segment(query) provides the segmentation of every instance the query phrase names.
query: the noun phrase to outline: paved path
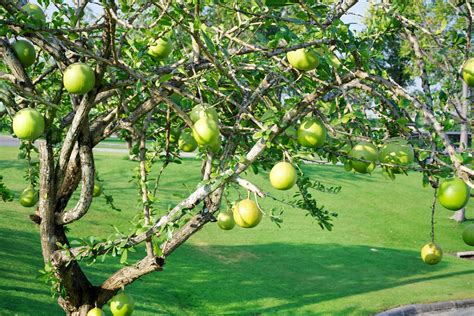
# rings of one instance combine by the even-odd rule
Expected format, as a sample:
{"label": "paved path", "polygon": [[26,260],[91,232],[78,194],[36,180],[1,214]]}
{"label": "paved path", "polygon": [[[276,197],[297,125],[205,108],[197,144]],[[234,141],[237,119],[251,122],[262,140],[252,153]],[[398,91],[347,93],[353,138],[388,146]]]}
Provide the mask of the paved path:
{"label": "paved path", "polygon": [[[128,151],[124,143],[120,143],[106,142],[102,147],[101,144],[94,148],[94,152],[113,153],[117,153],[128,154]],[[18,147],[20,142],[17,138],[14,138],[8,135],[0,135],[0,147]],[[182,152],[180,157],[187,158],[195,158],[197,153],[188,153]],[[115,147],[117,148],[110,148]]]}
{"label": "paved path", "polygon": [[14,137],[4,135],[0,135],[0,147],[16,147],[20,144],[19,143],[18,139],[12,138]]}
{"label": "paved path", "polygon": [[470,307],[472,308],[460,309],[450,311],[438,312],[433,312],[421,314],[419,315],[430,316],[470,316],[474,315],[474,307]]}
{"label": "paved path", "polygon": [[[120,153],[128,153],[128,149],[127,151],[125,144],[117,143],[107,143],[106,147],[101,147],[99,143],[98,148],[94,148],[95,151],[103,152]],[[0,147],[18,147],[20,142],[17,138],[14,138],[8,135],[0,135]],[[111,147],[118,147],[116,148],[109,148]]]}
{"label": "paved path", "polygon": [[376,316],[401,316],[412,315],[435,316],[474,316],[474,299],[466,299],[464,300],[454,301],[438,302],[430,304],[414,304],[400,307],[377,314]]}

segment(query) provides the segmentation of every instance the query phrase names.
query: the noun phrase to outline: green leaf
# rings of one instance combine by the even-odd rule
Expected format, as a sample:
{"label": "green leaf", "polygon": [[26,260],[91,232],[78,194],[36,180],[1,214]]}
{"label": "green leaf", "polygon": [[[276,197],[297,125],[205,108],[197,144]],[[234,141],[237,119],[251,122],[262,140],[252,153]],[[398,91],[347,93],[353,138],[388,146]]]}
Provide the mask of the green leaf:
{"label": "green leaf", "polygon": [[122,252],[121,259],[120,257],[120,262],[121,264],[125,264],[127,262],[128,256],[128,251],[127,249],[123,249]]}
{"label": "green leaf", "polygon": [[355,114],[352,112],[346,114],[341,118],[341,122],[344,124],[348,123],[348,122],[354,118],[355,118]]}
{"label": "green leaf", "polygon": [[166,74],[164,75],[159,78],[159,82],[161,83],[169,81],[173,76],[173,74]]}
{"label": "green leaf", "polygon": [[205,31],[201,30],[201,34],[205,42],[207,47],[212,55],[215,55],[216,53],[216,48],[213,42],[210,37],[209,37]]}

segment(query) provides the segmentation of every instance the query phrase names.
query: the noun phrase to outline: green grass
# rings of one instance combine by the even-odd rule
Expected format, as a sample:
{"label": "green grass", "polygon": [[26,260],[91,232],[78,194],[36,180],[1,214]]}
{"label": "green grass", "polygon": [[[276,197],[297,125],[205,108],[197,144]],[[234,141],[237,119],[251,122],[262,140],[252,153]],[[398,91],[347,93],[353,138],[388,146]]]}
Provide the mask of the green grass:
{"label": "green grass", "polygon": [[[447,218],[453,213],[441,208],[437,210],[436,235],[446,254],[442,262],[436,266],[427,266],[419,259],[419,248],[429,240],[432,190],[421,186],[421,177],[417,174],[398,177],[396,181],[385,180],[377,171],[372,175],[356,175],[344,172],[342,168],[335,166],[305,166],[307,173],[326,184],[340,184],[344,187],[339,195],[313,193],[328,208],[339,213],[333,232],[322,231],[303,211],[289,208],[285,210],[283,228],[278,228],[266,218],[258,227],[248,230],[237,228],[231,231],[222,231],[211,223],[168,258],[164,271],[149,275],[131,285],[127,290],[137,302],[136,315],[240,313],[244,314],[267,313],[299,314],[308,313],[348,315],[368,314],[404,304],[458,299],[474,297],[474,261],[463,260],[450,255],[454,252],[469,249],[459,237],[465,224],[458,225]],[[62,315],[61,311],[49,294],[49,287],[36,279],[37,272],[42,266],[38,229],[27,217],[33,210],[19,207],[18,202],[0,203],[0,314],[39,315]],[[95,199],[89,213],[79,222],[71,225],[71,236],[78,237],[92,235],[104,237],[113,232],[113,224],[124,230],[138,208],[136,188],[128,181],[137,163],[128,161],[122,155],[96,154],[98,171],[106,181],[105,190],[113,194],[118,205],[124,210],[119,214],[107,208],[102,198]],[[199,181],[199,161],[186,159],[183,164],[169,167],[165,172],[159,194],[159,209],[164,210],[173,205]],[[16,159],[16,148],[0,148],[0,174],[4,175],[6,184],[18,194],[26,184],[22,179],[25,163]],[[84,268],[95,284],[99,284],[111,272],[120,267],[117,260],[112,258],[104,263]],[[293,192],[277,192],[268,186],[266,175],[246,176],[274,195],[289,197]],[[267,198],[260,203],[267,209],[278,204]],[[139,249],[137,255],[143,254],[143,249]]]}

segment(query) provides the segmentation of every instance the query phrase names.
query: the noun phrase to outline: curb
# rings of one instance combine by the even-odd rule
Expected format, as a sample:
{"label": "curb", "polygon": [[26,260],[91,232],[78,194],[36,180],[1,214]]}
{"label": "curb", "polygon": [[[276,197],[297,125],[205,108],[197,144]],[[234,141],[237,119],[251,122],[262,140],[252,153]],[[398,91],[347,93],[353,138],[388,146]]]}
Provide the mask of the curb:
{"label": "curb", "polygon": [[418,315],[423,313],[434,312],[451,312],[468,308],[474,307],[474,299],[466,299],[464,300],[454,301],[440,302],[429,304],[416,304],[408,305],[396,308],[376,314],[376,316],[395,316]]}

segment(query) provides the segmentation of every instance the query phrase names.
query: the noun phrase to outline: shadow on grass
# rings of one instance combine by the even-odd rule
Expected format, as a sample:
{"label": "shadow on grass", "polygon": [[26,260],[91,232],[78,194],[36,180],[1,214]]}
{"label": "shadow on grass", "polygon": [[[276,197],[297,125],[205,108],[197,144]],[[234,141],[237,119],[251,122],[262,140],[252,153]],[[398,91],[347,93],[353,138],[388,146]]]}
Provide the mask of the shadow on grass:
{"label": "shadow on grass", "polygon": [[153,300],[164,304],[159,306],[170,313],[177,310],[192,312],[205,312],[207,308],[216,309],[228,313],[251,313],[292,312],[313,304],[359,294],[416,283],[468,274],[474,274],[474,270],[442,273],[449,265],[444,262],[436,266],[426,266],[420,261],[418,252],[384,248],[379,248],[375,251],[367,245],[343,246],[336,244],[284,244],[276,243],[250,246],[183,246],[169,260],[164,272],[152,275],[145,280],[148,291],[133,293],[139,301]]}
{"label": "shadow on grass", "polygon": [[[137,303],[137,316],[140,312],[177,314],[190,313],[261,313],[302,311],[307,306],[344,297],[416,283],[468,274],[474,274],[473,270],[454,272],[449,271],[449,264],[444,262],[436,266],[426,266],[419,260],[419,252],[385,248],[374,249],[364,245],[343,246],[338,244],[296,244],[274,243],[273,244],[228,246],[222,245],[185,245],[168,259],[164,272],[151,274],[133,284],[128,291]],[[61,311],[49,294],[49,288],[36,280],[37,270],[43,266],[40,251],[38,237],[34,232],[20,232],[4,228],[0,230],[0,255],[3,259],[0,264],[0,310],[18,313],[60,315]],[[115,259],[109,259],[105,263],[85,268],[96,282],[102,281],[107,275],[120,267]],[[349,306],[346,313],[370,313]],[[133,256],[144,255],[140,248]]]}
{"label": "shadow on grass", "polygon": [[55,301],[50,295],[49,287],[41,281],[37,279],[38,271],[43,268],[39,238],[39,234],[35,232],[33,227],[31,232],[27,231],[20,231],[13,229],[1,228],[0,233],[0,298],[0,315],[17,315],[18,312],[21,315],[62,315],[64,314]]}
{"label": "shadow on grass", "polygon": [[0,160],[0,169],[2,170],[9,169],[13,169],[16,171],[20,170],[23,171],[27,167],[27,163],[23,160]]}

